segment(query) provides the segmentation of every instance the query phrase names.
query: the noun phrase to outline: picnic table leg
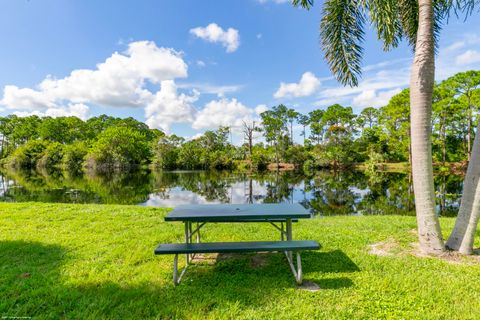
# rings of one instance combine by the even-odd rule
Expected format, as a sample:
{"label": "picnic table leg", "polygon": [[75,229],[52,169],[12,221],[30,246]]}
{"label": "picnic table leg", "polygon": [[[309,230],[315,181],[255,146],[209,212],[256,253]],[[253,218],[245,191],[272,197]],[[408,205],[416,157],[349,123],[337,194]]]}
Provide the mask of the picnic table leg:
{"label": "picnic table leg", "polygon": [[197,236],[196,234],[197,243],[200,243],[200,227],[198,221],[197,224]]}
{"label": "picnic table leg", "polygon": [[[193,243],[193,238],[192,227],[193,223],[191,222],[189,222],[189,243]],[[194,260],[195,254],[190,254],[190,261]]]}
{"label": "picnic table leg", "polygon": [[298,285],[301,285],[303,281],[303,273],[302,268],[301,257],[299,252],[297,252],[297,270],[296,281]]}
{"label": "picnic table leg", "polygon": [[[286,222],[286,233],[287,241],[291,241],[292,239],[292,221],[291,219],[287,219]],[[293,260],[293,256],[291,251],[288,251],[287,254],[289,258],[290,262],[291,261]]]}
{"label": "picnic table leg", "polygon": [[[185,221],[185,243],[188,244],[190,243],[190,229],[189,225],[190,223],[189,221]],[[190,260],[189,254],[187,252],[186,257],[186,263],[188,264]]]}
{"label": "picnic table leg", "polygon": [[178,254],[175,254],[174,258],[174,262],[173,279],[174,285],[178,285]]}
{"label": "picnic table leg", "polygon": [[179,276],[178,269],[178,254],[175,254],[174,259],[173,282],[176,287],[180,282],[187,269],[188,265],[189,264],[186,264]]}
{"label": "picnic table leg", "polygon": [[284,224],[285,223],[281,222],[281,241],[284,241],[285,237],[284,232],[285,234]]}

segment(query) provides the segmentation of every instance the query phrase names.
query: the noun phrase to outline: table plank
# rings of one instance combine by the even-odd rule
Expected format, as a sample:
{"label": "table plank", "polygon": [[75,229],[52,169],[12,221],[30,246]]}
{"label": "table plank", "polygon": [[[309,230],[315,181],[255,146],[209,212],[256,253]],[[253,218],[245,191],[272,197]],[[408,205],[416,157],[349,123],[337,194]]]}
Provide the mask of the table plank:
{"label": "table plank", "polygon": [[220,242],[198,243],[191,243],[185,244],[181,243],[169,244],[160,244],[154,251],[155,254],[169,254],[204,253],[218,253],[241,252],[287,251],[306,250],[317,250],[321,247],[316,241],[310,240],[298,240],[294,241],[266,241],[244,242]]}
{"label": "table plank", "polygon": [[294,204],[219,204],[197,205],[182,205],[178,206],[165,217],[165,221],[185,221],[208,222],[223,222],[249,220],[258,220],[258,221],[274,219],[294,219],[311,218],[311,213],[298,203]]}

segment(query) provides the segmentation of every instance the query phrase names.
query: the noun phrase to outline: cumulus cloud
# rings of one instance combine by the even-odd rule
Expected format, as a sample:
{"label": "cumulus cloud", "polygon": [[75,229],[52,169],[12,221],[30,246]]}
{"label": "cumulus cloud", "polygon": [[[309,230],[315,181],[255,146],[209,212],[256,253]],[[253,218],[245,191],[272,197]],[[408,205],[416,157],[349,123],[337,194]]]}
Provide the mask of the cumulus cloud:
{"label": "cumulus cloud", "polygon": [[462,54],[458,56],[457,57],[455,61],[456,64],[461,66],[465,65],[469,65],[471,64],[480,62],[480,52],[475,50],[467,50]]}
{"label": "cumulus cloud", "polygon": [[279,89],[274,93],[274,98],[295,97],[303,97],[312,95],[320,86],[320,81],[313,73],[309,72],[305,72],[300,79],[299,83],[287,83],[281,82]]}
{"label": "cumulus cloud", "polygon": [[34,109],[45,109],[55,107],[54,99],[43,92],[34,90],[29,88],[20,88],[16,86],[12,85],[6,85],[4,88],[4,94],[2,99],[0,103],[9,109],[31,110]]}
{"label": "cumulus cloud", "polygon": [[264,104],[260,104],[255,108],[255,112],[258,116],[259,115],[264,112],[268,110],[268,107]]}
{"label": "cumulus cloud", "polygon": [[221,43],[226,49],[226,51],[230,53],[236,51],[238,48],[240,43],[238,30],[233,28],[229,28],[226,30],[223,29],[215,23],[211,23],[205,27],[198,27],[190,29],[190,33],[195,36],[209,42],[216,43]]}
{"label": "cumulus cloud", "polygon": [[177,91],[177,86],[173,80],[166,80],[161,82],[161,88],[152,98],[147,105],[145,109],[146,124],[152,128],[157,128],[169,133],[171,123],[187,123],[193,121],[196,113],[193,103],[197,100],[199,95],[198,91],[194,91],[192,95],[180,94]]}
{"label": "cumulus cloud", "polygon": [[16,111],[12,113],[16,115],[22,117],[34,115],[41,117],[46,117],[44,116],[52,117],[71,116],[75,116],[85,121],[88,117],[89,107],[83,104],[71,104],[65,107],[57,107],[49,108],[44,111],[35,110],[30,112],[26,111]]}
{"label": "cumulus cloud", "polygon": [[198,112],[192,124],[193,129],[212,128],[217,128],[220,126],[229,126],[235,128],[239,128],[243,125],[243,121],[251,121],[256,115],[256,110],[247,107],[236,99],[226,99],[224,98],[219,100],[213,100],[207,103],[203,109]]}
{"label": "cumulus cloud", "polygon": [[401,88],[396,88],[392,90],[382,91],[379,92],[375,90],[366,90],[361,93],[352,99],[352,103],[354,106],[363,107],[378,107],[385,106],[389,101],[391,97],[401,92]]}
{"label": "cumulus cloud", "polygon": [[4,94],[0,104],[11,110],[15,110],[26,114],[53,115],[79,115],[84,118],[88,109],[87,104],[120,107],[142,107],[148,102],[155,99],[155,95],[145,88],[146,83],[159,84],[164,81],[187,76],[187,66],[182,58],[182,54],[172,49],[159,47],[152,41],[140,41],[130,43],[126,51],[122,53],[115,52],[103,62],[98,64],[95,69],[81,69],[73,70],[68,76],[58,79],[48,75],[35,89],[18,87],[13,85],[4,86]]}

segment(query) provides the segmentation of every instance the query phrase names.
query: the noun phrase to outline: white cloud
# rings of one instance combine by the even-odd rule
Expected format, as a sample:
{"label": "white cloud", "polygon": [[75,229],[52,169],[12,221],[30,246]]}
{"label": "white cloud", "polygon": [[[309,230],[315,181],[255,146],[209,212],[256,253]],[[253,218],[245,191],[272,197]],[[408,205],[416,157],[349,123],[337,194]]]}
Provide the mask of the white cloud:
{"label": "white cloud", "polygon": [[229,93],[233,93],[237,92],[243,88],[243,85],[217,85],[206,83],[182,83],[177,85],[178,88],[187,89],[193,89],[198,91],[203,94],[214,94],[219,97],[223,97]]}
{"label": "white cloud", "polygon": [[195,140],[203,136],[205,134],[203,133],[197,133],[192,136],[190,137],[185,138],[187,139],[185,140],[192,141],[190,140]]}
{"label": "white cloud", "polygon": [[102,63],[98,64],[96,70],[82,69],[72,71],[70,75],[62,79],[53,79],[49,76],[39,85],[40,91],[56,100],[68,99],[77,103],[90,103],[111,106],[142,106],[143,100],[151,94],[143,88],[145,81],[149,81],[156,84],[162,81],[187,76],[187,66],[181,57],[181,54],[171,49],[157,47],[154,42],[146,41],[130,43],[125,54],[114,53]]}
{"label": "white cloud", "polygon": [[196,113],[193,103],[198,99],[199,93],[194,91],[192,95],[178,94],[176,85],[173,80],[166,80],[161,82],[161,89],[155,94],[147,105],[145,109],[146,124],[152,128],[157,128],[169,132],[172,123],[187,123],[193,121]]}
{"label": "white cloud", "polygon": [[239,33],[237,29],[231,28],[224,30],[219,26],[215,23],[211,23],[205,27],[198,27],[190,29],[190,33],[195,36],[209,42],[215,43],[219,42],[225,47],[227,52],[233,52],[237,50],[240,44],[239,37]]}
{"label": "white cloud", "polygon": [[227,126],[235,128],[240,128],[244,121],[249,121],[253,119],[256,114],[255,110],[247,107],[235,99],[225,99],[213,100],[207,103],[203,109],[198,112],[192,124],[193,129],[212,128],[217,128],[220,126]]}
{"label": "white cloud", "polygon": [[303,97],[311,95],[320,87],[320,81],[313,73],[309,72],[305,72],[302,76],[299,83],[287,83],[281,82],[279,89],[274,93],[274,98],[293,97]]}
{"label": "white cloud", "polygon": [[26,111],[16,111],[12,113],[16,115],[22,117],[34,115],[41,117],[49,116],[50,117],[73,116],[75,116],[85,121],[88,117],[89,107],[83,104],[71,104],[66,107],[61,107],[47,108],[44,112],[36,110],[30,112]]}
{"label": "white cloud", "polygon": [[408,65],[399,68],[387,70],[383,70],[364,76],[357,87],[342,86],[338,85],[334,87],[324,89],[319,92],[318,99],[315,104],[317,106],[327,106],[335,103],[352,104],[357,107],[364,106],[381,106],[380,103],[387,101],[388,95],[392,95],[400,88],[408,86],[410,69]]}
{"label": "white cloud", "polygon": [[352,100],[352,105],[364,108],[367,107],[378,107],[385,106],[389,101],[392,96],[401,92],[401,88],[396,88],[396,89],[384,91],[377,92],[376,90],[366,90],[361,93]]}
{"label": "white cloud", "polygon": [[462,54],[457,56],[455,63],[460,66],[467,65],[480,62],[480,52],[475,50],[467,50]]}
{"label": "white cloud", "polygon": [[6,108],[11,109],[29,110],[36,109],[45,109],[55,107],[55,103],[53,99],[43,92],[34,90],[29,88],[20,88],[16,86],[12,85],[6,85],[4,88],[4,94],[0,104],[4,105]]}
{"label": "white cloud", "polygon": [[206,63],[205,62],[201,60],[197,60],[196,63],[197,66],[201,68],[205,67],[206,65]]}
{"label": "white cloud", "polygon": [[369,65],[365,66],[362,68],[362,72],[367,72],[385,68],[386,67],[390,67],[394,65],[400,64],[404,64],[406,62],[410,63],[412,59],[411,57],[407,58],[402,58],[384,61],[379,63]]}
{"label": "white cloud", "polygon": [[260,104],[255,108],[255,112],[258,116],[259,115],[264,112],[268,110],[268,107],[264,104]]}
{"label": "white cloud", "polygon": [[166,81],[187,76],[187,66],[182,58],[182,54],[172,49],[159,47],[150,41],[140,41],[130,43],[126,51],[122,53],[115,52],[103,62],[98,64],[95,69],[81,69],[73,70],[68,76],[58,79],[48,76],[35,89],[18,87],[13,85],[4,86],[4,94],[0,104],[9,109],[29,114],[50,115],[54,116],[71,114],[85,117],[88,111],[87,104],[118,107],[141,107],[158,99],[157,95],[146,89],[146,83],[159,84]]}

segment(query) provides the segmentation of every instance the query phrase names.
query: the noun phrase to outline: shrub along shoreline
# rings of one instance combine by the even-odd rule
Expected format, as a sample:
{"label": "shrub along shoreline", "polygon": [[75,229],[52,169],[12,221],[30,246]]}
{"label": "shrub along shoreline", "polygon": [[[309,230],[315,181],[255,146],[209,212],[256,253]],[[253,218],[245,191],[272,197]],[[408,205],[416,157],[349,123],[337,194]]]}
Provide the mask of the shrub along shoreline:
{"label": "shrub along shoreline", "polygon": [[[322,243],[322,250],[303,255],[305,279],[316,283],[322,288],[316,292],[297,290],[282,253],[266,255],[259,265],[258,258],[250,255],[201,263],[191,268],[180,286],[175,288],[171,285],[172,257],[153,256],[153,249],[159,242],[181,242],[183,238],[182,225],[162,221],[168,209],[113,205],[84,205],[29,203],[0,204],[0,316],[27,316],[37,318],[120,318],[124,319],[177,318],[209,319],[222,318],[290,319],[337,318],[381,318],[464,319],[476,319],[480,308],[479,264],[459,261],[452,263],[435,258],[421,258],[409,254],[373,255],[369,253],[372,244],[383,242],[396,242],[400,248],[408,249],[415,240],[415,217],[395,216],[337,216],[298,222],[294,230],[294,238],[313,239]],[[279,238],[276,230],[264,224],[214,224],[205,226],[204,241],[262,240]],[[452,228],[454,219],[440,218],[445,231]]]}

